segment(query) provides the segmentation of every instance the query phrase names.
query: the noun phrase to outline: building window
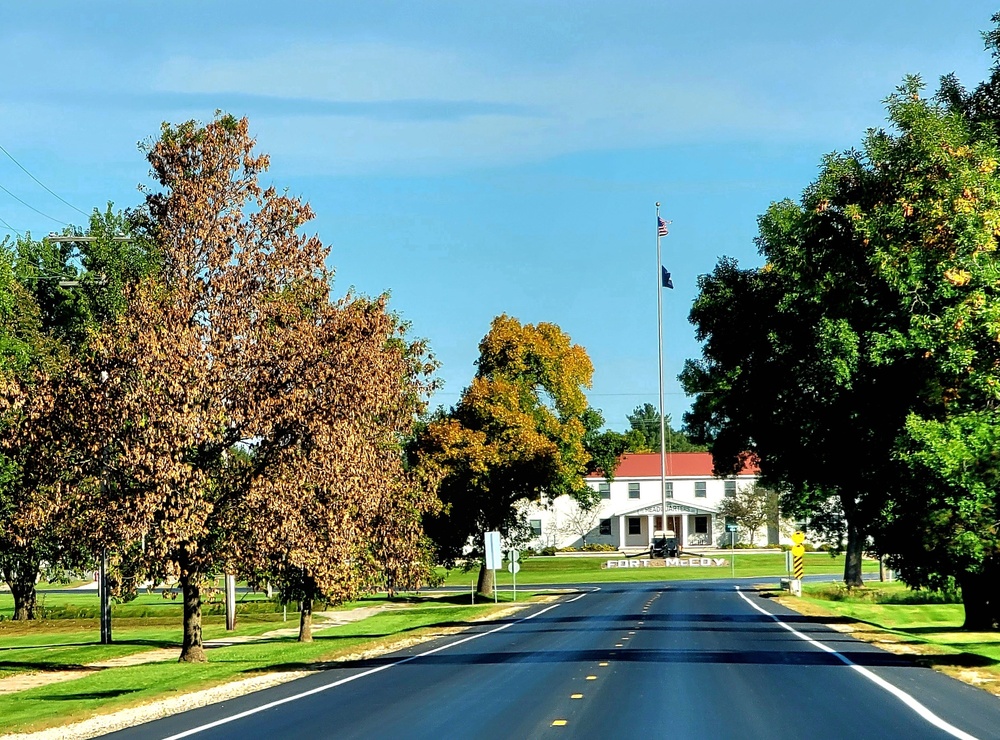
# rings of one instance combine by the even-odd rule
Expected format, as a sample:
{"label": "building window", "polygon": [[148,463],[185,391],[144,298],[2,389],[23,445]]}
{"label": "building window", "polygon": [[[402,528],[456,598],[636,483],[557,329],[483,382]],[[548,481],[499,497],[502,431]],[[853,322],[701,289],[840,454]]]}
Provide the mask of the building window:
{"label": "building window", "polygon": [[707,495],[707,483],[704,481],[697,481],[694,483],[695,491],[695,498],[705,498]]}
{"label": "building window", "polygon": [[728,480],[724,482],[724,496],[730,498],[735,497],[736,493],[736,481]]}
{"label": "building window", "polygon": [[628,517],[628,535],[637,535],[641,534],[641,519],[638,517]]}
{"label": "building window", "polygon": [[611,519],[601,519],[599,526],[599,535],[612,535],[612,528]]}
{"label": "building window", "polygon": [[604,482],[599,484],[599,493],[600,499],[610,499],[610,483]]}
{"label": "building window", "polygon": [[532,534],[532,535],[536,537],[541,536],[542,532],[542,521],[539,519],[531,519],[529,522]]}
{"label": "building window", "polygon": [[628,495],[629,499],[637,499],[640,497],[639,488],[639,482],[630,482],[628,485]]}
{"label": "building window", "polygon": [[665,481],[664,484],[664,493],[666,498],[673,498],[673,481]]}
{"label": "building window", "polygon": [[694,533],[699,534],[708,534],[708,516],[696,516],[694,519]]}

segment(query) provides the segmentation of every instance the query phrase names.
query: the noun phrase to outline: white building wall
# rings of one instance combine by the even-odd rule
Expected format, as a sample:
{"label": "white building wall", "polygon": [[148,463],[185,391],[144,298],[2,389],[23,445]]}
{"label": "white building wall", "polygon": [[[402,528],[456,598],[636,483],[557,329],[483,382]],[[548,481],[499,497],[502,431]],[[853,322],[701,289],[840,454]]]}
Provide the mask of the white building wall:
{"label": "white building wall", "polygon": [[[617,547],[635,548],[648,546],[651,539],[654,520],[646,514],[639,514],[640,534],[628,534],[628,513],[650,506],[659,506],[661,501],[659,477],[653,478],[616,478],[608,487],[609,497],[600,501],[592,528],[586,538],[588,544],[607,544]],[[541,528],[541,534],[530,543],[536,550],[545,547],[580,547],[583,543],[580,533],[570,526],[570,522],[578,508],[574,500],[567,496],[561,496],[549,505],[536,503],[529,508],[528,517]],[[721,478],[688,476],[684,477],[668,477],[667,482],[672,485],[673,495],[667,501],[668,515],[671,501],[682,505],[714,512],[725,498],[726,480]],[[718,545],[727,541],[722,517],[709,513],[706,534],[696,533],[696,515],[684,513],[683,527],[687,545]],[[756,479],[752,476],[740,476],[734,479],[738,489],[753,484]],[[601,534],[600,523],[601,519],[610,520],[610,533]],[[587,479],[588,486],[598,491],[603,480]],[[630,495],[630,483],[638,485],[638,496]],[[695,483],[703,483],[704,496],[697,495],[702,487]]]}

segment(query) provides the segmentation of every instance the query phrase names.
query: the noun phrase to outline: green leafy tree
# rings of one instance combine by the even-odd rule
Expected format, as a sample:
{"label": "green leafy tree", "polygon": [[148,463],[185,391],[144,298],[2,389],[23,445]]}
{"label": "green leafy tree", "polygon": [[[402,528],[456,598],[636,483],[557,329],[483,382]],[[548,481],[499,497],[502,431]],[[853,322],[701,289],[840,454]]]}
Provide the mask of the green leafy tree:
{"label": "green leafy tree", "polygon": [[[5,430],[16,424],[21,412],[20,404],[47,397],[47,380],[51,373],[58,372],[65,360],[64,349],[44,332],[41,312],[31,293],[17,278],[15,272],[15,255],[9,243],[0,244],[0,384],[5,398],[16,397],[18,404],[4,403],[2,423]],[[0,457],[0,573],[10,589],[14,600],[14,620],[34,619],[36,602],[35,586],[43,562],[61,560],[60,538],[36,514],[33,491],[24,485],[21,463],[22,450],[8,449]]]}
{"label": "green leafy tree", "polygon": [[[655,406],[648,402],[635,408],[632,413],[627,415],[630,427],[630,451],[652,452],[659,453],[661,449],[660,438],[660,418]],[[670,417],[665,415],[663,427],[666,433],[666,452],[703,452],[708,450],[705,445],[692,443],[686,434],[672,427]]]}
{"label": "green leafy tree", "polygon": [[[828,157],[818,181],[806,191],[801,204],[775,204],[761,220],[760,247],[768,263],[760,271],[741,271],[728,263],[707,279],[691,316],[708,340],[702,360],[685,368],[688,390],[701,393],[690,417],[712,440],[717,462],[737,460],[742,449],[758,455],[764,477],[791,491],[791,510],[820,510],[824,496],[838,495],[848,525],[848,564],[861,536],[875,535],[874,546],[913,585],[943,586],[954,580],[962,587],[967,626],[991,627],[999,623],[995,590],[997,561],[995,476],[991,445],[1000,378],[996,243],[1000,222],[996,135],[953,105],[923,99],[920,80],[910,77],[887,102],[892,129],[868,133],[861,151]],[[758,308],[742,347],[723,323],[736,317],[721,304],[736,297]]]}
{"label": "green leafy tree", "polygon": [[[589,457],[588,473],[601,472],[609,483],[613,480],[622,455],[628,452],[637,452],[644,451],[645,439],[642,434],[634,430],[622,433],[611,430],[602,430],[605,420],[598,409],[588,408],[581,419],[586,430],[583,443]],[[580,504],[586,507],[588,502],[581,499]],[[596,499],[591,503],[596,503]]]}
{"label": "green leafy tree", "polygon": [[681,377],[686,391],[698,397],[684,421],[696,438],[711,442],[717,474],[734,474],[750,456],[760,465],[763,483],[783,492],[782,510],[803,517],[829,509],[828,500],[836,498],[846,532],[844,581],[849,587],[862,584],[861,564],[870,529],[896,479],[891,452],[920,383],[919,369],[908,357],[884,364],[874,352],[881,333],[906,327],[909,305],[871,265],[872,250],[858,227],[856,211],[881,197],[881,173],[872,171],[858,152],[826,157],[819,179],[804,191],[801,202],[784,201],[773,204],[759,220],[758,247],[767,264],[761,269],[741,270],[734,260],[722,259],[713,273],[700,279],[700,293],[689,316],[704,344],[701,360],[687,362]]}
{"label": "green leafy tree", "polygon": [[1000,411],[1000,265],[996,253],[1000,222],[1000,152],[994,131],[967,119],[967,115],[921,97],[923,85],[912,77],[887,102],[896,133],[874,132],[865,144],[872,166],[887,175],[882,199],[856,213],[859,228],[873,252],[873,263],[881,276],[910,303],[909,322],[895,331],[879,331],[874,355],[882,363],[916,362],[924,382],[898,439],[896,456],[905,471],[895,496],[887,502],[876,545],[907,581],[917,585],[941,585],[944,578],[954,578],[962,588],[968,629],[1000,627],[1000,546],[995,441]]}
{"label": "green leafy tree", "polygon": [[732,517],[746,534],[750,545],[754,545],[756,541],[756,536],[760,529],[767,524],[772,523],[776,525],[779,517],[778,497],[777,493],[759,484],[755,484],[738,488],[734,496],[723,499],[718,508],[720,514],[726,517]]}
{"label": "green leafy tree", "polygon": [[[482,557],[483,533],[498,530],[510,545],[524,532],[523,503],[541,498],[553,499],[564,494],[589,502],[594,492],[582,481],[590,459],[584,445],[587,406],[584,389],[590,386],[593,367],[583,347],[572,344],[569,336],[552,323],[524,324],[506,314],[495,318],[481,343],[476,375],[455,407],[437,415],[415,441],[411,454],[424,473],[441,477],[440,497],[444,507],[442,514],[424,520],[442,561],[451,564],[461,558],[472,564]],[[489,593],[493,590],[493,573],[480,564],[478,592]]]}
{"label": "green leafy tree", "polygon": [[[66,443],[51,434],[66,410],[55,392],[68,363],[86,352],[90,334],[120,311],[120,299],[126,286],[150,269],[149,254],[140,238],[128,243],[113,239],[129,234],[129,220],[109,207],[105,213],[94,212],[87,233],[69,228],[66,234],[86,237],[91,241],[64,243],[24,235],[3,249],[5,284],[9,295],[17,297],[6,313],[8,341],[18,343],[17,361],[6,363],[3,399],[5,432],[2,447],[2,515],[4,536],[0,546],[1,566],[15,596],[17,618],[33,617],[34,589],[43,566],[52,578],[60,576],[66,567],[84,567],[92,561],[87,518],[80,509],[65,509],[54,517],[47,500],[59,496],[58,483],[73,475],[72,467],[58,452]],[[114,257],[101,257],[112,248]]]}

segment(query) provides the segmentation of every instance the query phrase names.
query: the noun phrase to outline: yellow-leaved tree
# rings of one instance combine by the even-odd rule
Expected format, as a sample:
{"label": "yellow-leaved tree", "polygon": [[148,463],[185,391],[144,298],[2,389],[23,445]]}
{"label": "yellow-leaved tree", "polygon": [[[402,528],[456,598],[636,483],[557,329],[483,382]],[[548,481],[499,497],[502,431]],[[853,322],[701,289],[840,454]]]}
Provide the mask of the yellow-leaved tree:
{"label": "yellow-leaved tree", "polygon": [[[551,323],[523,324],[513,317],[502,315],[494,319],[488,333],[480,343],[476,375],[455,407],[433,419],[415,440],[413,451],[417,467],[442,478],[439,494],[445,511],[424,518],[441,560],[447,564],[461,558],[473,563],[483,555],[483,533],[499,530],[509,545],[517,544],[525,529],[520,503],[544,496],[552,499],[564,493],[587,501],[590,489],[582,481],[590,458],[584,446],[586,402],[584,390],[590,386],[593,368],[586,351],[557,326]],[[493,573],[480,564],[478,591],[486,595],[493,590]]]}

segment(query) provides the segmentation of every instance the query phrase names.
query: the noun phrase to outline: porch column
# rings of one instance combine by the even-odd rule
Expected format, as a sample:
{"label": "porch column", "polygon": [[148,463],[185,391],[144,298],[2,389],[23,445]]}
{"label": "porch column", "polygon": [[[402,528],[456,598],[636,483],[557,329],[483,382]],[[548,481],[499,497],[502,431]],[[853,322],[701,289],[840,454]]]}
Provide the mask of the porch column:
{"label": "porch column", "polygon": [[680,517],[681,528],[679,544],[679,547],[687,546],[688,540],[688,515],[683,513]]}
{"label": "porch column", "polygon": [[622,550],[625,546],[625,515],[620,515],[617,517],[618,521],[618,548]]}

